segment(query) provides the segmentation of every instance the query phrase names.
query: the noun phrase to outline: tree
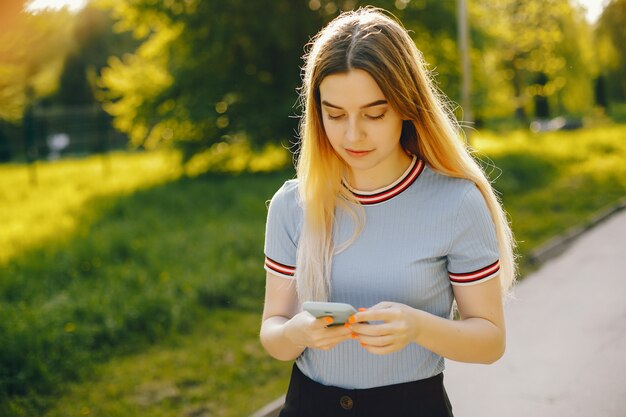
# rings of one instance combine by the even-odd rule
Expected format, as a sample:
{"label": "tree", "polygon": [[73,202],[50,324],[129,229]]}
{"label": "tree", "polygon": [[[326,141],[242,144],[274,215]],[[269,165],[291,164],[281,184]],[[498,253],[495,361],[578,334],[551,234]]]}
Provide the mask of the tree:
{"label": "tree", "polygon": [[[111,11],[117,31],[132,31],[139,47],[132,53],[110,58],[99,79],[99,96],[118,129],[128,134],[136,145],[150,148],[169,143],[181,144],[188,157],[225,142],[248,141],[258,146],[271,141],[287,144],[293,141],[300,109],[294,108],[300,81],[297,69],[302,63],[303,45],[326,23],[343,10],[360,7],[357,0],[283,0],[246,2],[242,0],[223,2],[192,0],[98,0],[98,5]],[[469,3],[474,83],[473,99],[479,118],[510,117],[515,112],[522,121],[539,105],[545,115],[555,112],[583,112],[593,93],[591,84],[584,81],[589,72],[589,47],[584,41],[586,27],[567,0],[476,0]],[[453,100],[458,100],[460,74],[456,35],[457,22],[454,2],[431,0],[377,0],[368,3],[392,11],[404,24],[429,63],[439,87]]]}
{"label": "tree", "polygon": [[44,11],[35,15],[20,11],[13,14],[10,25],[0,32],[0,120],[16,123],[21,120],[25,108],[34,100],[48,95],[56,90],[64,59],[69,50],[73,47],[71,38],[72,22],[72,16],[66,9],[59,11]]}
{"label": "tree", "polygon": [[302,46],[322,24],[322,18],[301,3],[288,0],[264,2],[231,1],[227,2],[187,1],[154,2],[146,0],[132,1],[101,1],[101,5],[109,7],[118,21],[116,30],[131,30],[142,42],[135,52],[120,58],[111,58],[100,80],[106,110],[114,116],[115,127],[129,134],[134,143],[150,148],[176,139],[190,155],[222,141],[234,141],[245,137],[257,145],[272,140],[290,140],[298,123],[288,116],[295,114],[296,89],[299,83],[298,70]]}
{"label": "tree", "polygon": [[84,105],[93,105],[97,103],[94,94],[96,90],[96,80],[102,68],[105,67],[110,56],[120,56],[124,53],[134,50],[137,45],[131,37],[113,33],[112,29],[113,23],[107,12],[88,5],[73,16],[74,23],[71,34],[74,47],[65,58],[62,73],[60,77],[58,90],[52,95],[46,98],[45,104],[65,106]]}
{"label": "tree", "polygon": [[597,24],[595,32],[596,44],[596,48],[598,52],[598,58],[601,69],[601,74],[606,84],[605,90],[608,102],[620,102],[622,103],[626,101],[626,32],[624,29],[626,26],[626,0],[612,0],[605,8]]}
{"label": "tree", "polygon": [[476,68],[479,91],[486,97],[480,100],[480,112],[499,116],[514,113],[517,119],[526,123],[530,113],[540,111],[542,117],[555,112],[582,113],[589,109],[593,94],[591,82],[592,60],[589,30],[580,10],[573,7],[568,0],[477,0],[470,10],[473,23],[485,37],[481,47],[480,67]]}
{"label": "tree", "polygon": [[[256,145],[274,141],[292,142],[297,128],[297,89],[300,85],[299,68],[302,64],[303,45],[327,22],[343,10],[358,7],[357,1],[301,0],[277,0],[270,2],[246,2],[242,0],[219,2],[193,0],[158,2],[146,0],[124,1],[100,0],[100,6],[109,8],[118,21],[116,30],[131,30],[142,43],[135,52],[120,58],[111,58],[101,77],[102,98],[118,129],[128,133],[135,144],[150,148],[173,141],[182,144],[188,155],[204,150],[220,142],[231,142],[245,138]],[[429,13],[422,13],[426,3],[393,2],[388,0],[373,3],[395,11],[414,35],[431,62],[441,68],[457,68],[454,38],[454,8],[437,1],[428,1]],[[447,85],[458,82],[458,71],[445,71],[442,80]],[[432,46],[434,40],[441,41],[445,48]],[[446,22],[435,29],[433,21]]]}

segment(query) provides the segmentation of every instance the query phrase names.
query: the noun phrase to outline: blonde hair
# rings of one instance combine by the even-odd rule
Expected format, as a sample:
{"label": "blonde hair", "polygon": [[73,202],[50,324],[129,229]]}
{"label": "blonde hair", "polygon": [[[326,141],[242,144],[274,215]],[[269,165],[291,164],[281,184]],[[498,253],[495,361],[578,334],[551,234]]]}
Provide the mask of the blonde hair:
{"label": "blonde hair", "polygon": [[[419,157],[433,169],[447,176],[467,179],[475,183],[485,199],[495,225],[500,255],[500,281],[503,294],[507,294],[515,280],[514,240],[505,213],[486,176],[460,137],[460,128],[445,97],[435,86],[422,55],[401,23],[386,15],[383,9],[368,7],[341,14],[313,38],[306,56],[300,98],[304,112],[300,121],[300,146],[296,169],[299,182],[299,191],[304,211],[304,222],[297,252],[297,292],[300,300],[327,300],[329,296],[332,256],[346,247],[356,238],[363,225],[363,209],[342,183],[345,164],[332,148],[323,127],[319,87],[322,80],[330,74],[347,72],[353,69],[363,69],[375,80],[390,104],[404,119],[400,141],[406,151]],[[335,209],[338,205],[348,210],[357,223],[355,234],[351,240],[336,247],[332,237]]]}

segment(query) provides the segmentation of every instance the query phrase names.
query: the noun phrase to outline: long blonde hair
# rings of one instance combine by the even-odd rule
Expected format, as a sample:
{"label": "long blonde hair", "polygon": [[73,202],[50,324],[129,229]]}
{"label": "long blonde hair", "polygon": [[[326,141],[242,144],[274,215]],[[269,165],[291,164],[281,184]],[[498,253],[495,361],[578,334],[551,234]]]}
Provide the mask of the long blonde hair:
{"label": "long blonde hair", "polygon": [[319,87],[322,80],[330,74],[347,72],[353,69],[363,69],[375,80],[390,104],[404,119],[400,141],[406,151],[419,157],[433,169],[447,176],[467,179],[475,183],[485,199],[495,225],[500,255],[500,281],[503,294],[507,294],[515,280],[514,241],[505,213],[486,176],[461,139],[460,128],[445,97],[435,86],[422,55],[400,22],[386,15],[382,9],[369,7],[342,13],[313,38],[306,56],[300,98],[304,112],[300,121],[300,146],[297,164],[300,196],[304,211],[304,222],[297,252],[297,289],[300,300],[327,300],[329,296],[332,256],[351,242],[345,242],[338,249],[332,239],[335,208],[340,205],[347,209],[357,223],[355,239],[363,224],[362,210],[351,193],[341,183],[346,165],[332,148],[323,127]]}

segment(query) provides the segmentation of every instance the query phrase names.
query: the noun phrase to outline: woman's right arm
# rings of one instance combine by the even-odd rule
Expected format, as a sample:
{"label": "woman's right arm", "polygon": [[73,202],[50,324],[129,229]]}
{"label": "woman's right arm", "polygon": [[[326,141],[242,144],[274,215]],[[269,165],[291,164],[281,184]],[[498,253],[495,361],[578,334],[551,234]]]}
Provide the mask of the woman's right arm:
{"label": "woman's right arm", "polygon": [[267,271],[265,299],[260,336],[261,342],[267,352],[273,357],[279,360],[288,361],[298,358],[307,347],[323,349],[329,349],[341,342],[351,338],[351,332],[346,326],[327,327],[330,319],[326,318],[315,318],[307,312],[299,312],[299,306],[295,281],[277,276]]}

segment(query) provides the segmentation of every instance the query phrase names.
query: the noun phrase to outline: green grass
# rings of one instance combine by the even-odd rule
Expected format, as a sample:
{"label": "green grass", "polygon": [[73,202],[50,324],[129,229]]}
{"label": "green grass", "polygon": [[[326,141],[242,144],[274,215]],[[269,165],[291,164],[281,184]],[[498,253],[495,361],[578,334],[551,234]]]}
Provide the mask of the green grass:
{"label": "green grass", "polygon": [[[176,155],[169,153],[111,155],[109,175],[103,175],[99,158],[38,164],[39,186],[29,186],[26,166],[0,165],[0,212],[4,222],[0,234],[0,242],[7,248],[0,260],[0,416],[210,416],[245,416],[285,391],[290,364],[273,360],[264,353],[257,338],[264,288],[263,235],[267,201],[284,180],[294,175],[289,171],[259,174],[184,176]],[[526,265],[530,251],[555,235],[587,221],[594,213],[626,196],[626,127],[622,125],[581,131],[536,135],[518,132],[500,138],[492,134],[475,134],[471,140],[484,159],[489,158],[503,171],[494,184],[501,193],[520,245],[521,261]],[[487,169],[495,179],[499,170]]]}
{"label": "green grass", "polygon": [[[0,378],[0,411],[12,415],[38,415],[51,405],[50,400],[60,393],[67,381],[80,380],[91,374],[93,366],[120,355],[134,354],[157,342],[197,329],[197,323],[212,315],[216,309],[225,308],[258,315],[261,308],[264,284],[263,261],[263,237],[266,202],[290,173],[279,172],[270,174],[207,175],[193,179],[182,178],[148,188],[138,187],[135,193],[93,197],[80,207],[80,218],[73,218],[80,226],[68,232],[62,223],[55,226],[61,232],[58,241],[47,238],[41,247],[27,249],[0,266]],[[93,189],[105,180],[94,179]],[[246,331],[256,328],[247,322]],[[32,193],[42,192],[36,187]]]}
{"label": "green grass", "polygon": [[[88,226],[87,219],[95,207],[90,202],[97,198],[103,202],[179,178],[182,173],[179,159],[176,154],[161,152],[156,153],[116,153],[105,158],[97,157],[48,163],[39,162],[28,167],[22,164],[5,164],[0,167],[0,216],[3,220],[0,236],[0,266],[15,256],[32,248],[43,247],[48,243],[57,244],[65,236],[72,236],[77,229]],[[36,186],[31,183],[33,176],[36,180]]]}
{"label": "green grass", "polygon": [[66,394],[55,406],[47,417],[100,416],[142,416],[161,417],[182,415],[187,416],[235,417],[248,415],[260,408],[270,399],[283,394],[287,388],[288,370],[286,364],[273,360],[266,355],[257,340],[258,328],[260,321],[258,312],[241,312],[226,310],[215,310],[200,321],[193,332],[149,348],[139,353],[118,358],[102,366],[97,367],[91,383],[74,383],[68,385]]}
{"label": "green grass", "polygon": [[617,202],[626,196],[626,128],[623,124],[579,131],[532,134],[525,132],[515,132],[505,137],[498,137],[492,134],[477,134],[472,144],[491,160],[498,169],[485,168],[495,180],[494,186],[502,195],[504,205],[511,219],[514,232],[518,240],[523,272],[528,266],[530,252],[551,238],[574,226],[586,223],[594,213]]}

